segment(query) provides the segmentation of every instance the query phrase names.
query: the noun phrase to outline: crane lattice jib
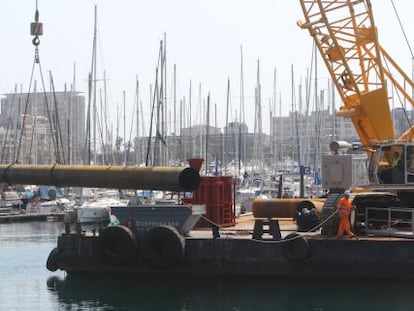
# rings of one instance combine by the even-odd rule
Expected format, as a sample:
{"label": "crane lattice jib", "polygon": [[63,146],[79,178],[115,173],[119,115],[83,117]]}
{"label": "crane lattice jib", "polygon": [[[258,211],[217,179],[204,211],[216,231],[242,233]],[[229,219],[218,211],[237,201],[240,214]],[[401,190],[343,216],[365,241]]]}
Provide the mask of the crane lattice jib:
{"label": "crane lattice jib", "polygon": [[374,23],[370,1],[365,0],[332,0],[328,1],[316,0],[300,0],[306,22],[299,21],[298,25],[303,29],[307,29],[312,36],[330,74],[342,99],[343,103],[338,115],[351,119],[363,145],[368,147],[375,143],[391,140],[395,138],[394,130],[388,102],[384,71],[381,60],[381,52],[377,36],[377,30]]}

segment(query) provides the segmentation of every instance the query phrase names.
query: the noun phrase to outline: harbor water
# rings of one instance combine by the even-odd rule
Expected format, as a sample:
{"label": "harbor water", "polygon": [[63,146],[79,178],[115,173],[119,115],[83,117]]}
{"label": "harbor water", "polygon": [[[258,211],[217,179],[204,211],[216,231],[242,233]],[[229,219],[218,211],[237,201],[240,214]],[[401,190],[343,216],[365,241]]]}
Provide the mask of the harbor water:
{"label": "harbor water", "polygon": [[57,237],[63,230],[63,224],[56,222],[29,222],[27,223],[8,223],[0,224],[0,310],[175,310],[179,311],[194,310],[323,310],[362,310],[368,308],[374,310],[412,310],[414,306],[414,285],[410,282],[371,280],[321,280],[316,277],[311,280],[239,280],[235,281],[213,280],[144,280],[102,275],[98,277],[82,276],[67,276],[63,271],[49,272],[45,264],[49,253],[56,245]]}

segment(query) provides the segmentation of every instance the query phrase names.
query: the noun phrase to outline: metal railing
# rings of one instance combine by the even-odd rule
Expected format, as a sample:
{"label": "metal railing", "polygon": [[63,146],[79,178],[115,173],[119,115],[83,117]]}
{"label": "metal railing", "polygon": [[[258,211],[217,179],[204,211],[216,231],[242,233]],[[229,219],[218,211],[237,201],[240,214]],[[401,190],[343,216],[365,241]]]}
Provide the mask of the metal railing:
{"label": "metal railing", "polygon": [[366,234],[371,234],[385,236],[401,237],[410,238],[414,238],[414,208],[384,208],[366,207],[365,212],[365,230]]}

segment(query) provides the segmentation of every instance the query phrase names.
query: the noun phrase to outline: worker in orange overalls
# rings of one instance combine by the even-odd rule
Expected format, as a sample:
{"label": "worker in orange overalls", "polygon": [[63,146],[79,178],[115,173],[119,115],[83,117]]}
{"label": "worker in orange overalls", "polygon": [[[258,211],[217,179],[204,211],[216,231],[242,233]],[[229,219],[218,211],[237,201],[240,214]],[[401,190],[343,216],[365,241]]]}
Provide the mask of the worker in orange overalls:
{"label": "worker in orange overalls", "polygon": [[350,197],[351,192],[347,189],[344,193],[343,197],[339,200],[337,207],[339,211],[340,222],[337,234],[337,238],[341,238],[343,236],[344,230],[351,238],[355,237],[355,235],[350,229],[350,225],[349,218],[351,211],[354,207],[351,202]]}

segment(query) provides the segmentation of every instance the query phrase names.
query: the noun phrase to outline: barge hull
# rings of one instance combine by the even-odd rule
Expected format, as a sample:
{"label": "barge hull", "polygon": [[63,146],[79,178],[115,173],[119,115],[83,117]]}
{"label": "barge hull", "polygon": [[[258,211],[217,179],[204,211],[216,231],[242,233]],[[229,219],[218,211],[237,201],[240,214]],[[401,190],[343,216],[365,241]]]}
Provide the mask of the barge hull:
{"label": "barge hull", "polygon": [[[369,238],[358,240],[345,239],[341,240],[314,237],[307,239],[305,244],[297,242],[294,246],[291,242],[260,241],[244,238],[217,238],[205,239],[186,237],[185,242],[185,250],[183,260],[172,267],[164,268],[156,268],[151,265],[145,252],[138,255],[125,265],[112,265],[104,262],[99,254],[97,237],[74,234],[63,234],[58,239],[58,246],[56,252],[56,268],[64,270],[69,274],[81,274],[92,273],[101,274],[114,273],[118,275],[158,278],[262,278],[349,278],[414,279],[414,241],[403,239],[393,239]],[[309,248],[303,250],[304,245]]]}

